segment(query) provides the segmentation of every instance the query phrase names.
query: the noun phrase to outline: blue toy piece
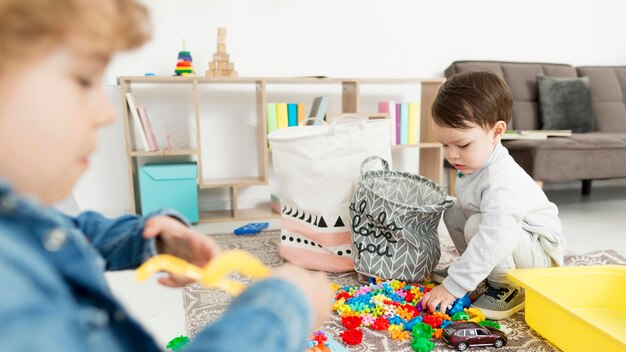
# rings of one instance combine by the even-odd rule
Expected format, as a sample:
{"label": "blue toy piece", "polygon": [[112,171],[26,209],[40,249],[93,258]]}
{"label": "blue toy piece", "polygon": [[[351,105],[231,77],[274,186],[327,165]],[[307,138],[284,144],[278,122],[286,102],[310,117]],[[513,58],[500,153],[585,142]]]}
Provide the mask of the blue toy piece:
{"label": "blue toy piece", "polygon": [[237,235],[252,235],[256,234],[269,226],[269,223],[265,222],[261,223],[250,223],[238,228],[234,230],[234,234]]}
{"label": "blue toy piece", "polygon": [[465,294],[465,296],[455,300],[451,308],[447,309],[445,313],[451,316],[458,312],[463,311],[464,308],[469,308],[471,305],[471,301],[469,295],[470,294]]}

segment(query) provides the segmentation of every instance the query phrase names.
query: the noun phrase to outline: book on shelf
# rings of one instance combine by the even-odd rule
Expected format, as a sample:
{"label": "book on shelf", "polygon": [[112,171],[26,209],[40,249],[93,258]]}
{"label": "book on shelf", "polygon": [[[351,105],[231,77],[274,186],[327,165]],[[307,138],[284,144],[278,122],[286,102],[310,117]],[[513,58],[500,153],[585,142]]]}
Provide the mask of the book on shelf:
{"label": "book on shelf", "polygon": [[267,103],[267,132],[268,134],[272,132],[278,128],[277,117],[277,104],[275,103]]}
{"label": "book on shelf", "polygon": [[311,107],[311,111],[310,112],[309,117],[315,118],[319,118],[324,120],[327,113],[327,111],[329,103],[329,98],[325,96],[321,96],[323,97],[316,97],[313,102]]}
{"label": "book on shelf", "polygon": [[526,135],[534,135],[536,134],[545,135],[549,137],[556,137],[571,136],[572,134],[572,130],[522,130],[517,132],[521,133],[519,134]]}
{"label": "book on shelf", "polygon": [[306,119],[305,106],[306,105],[302,103],[298,103],[297,106],[297,125],[300,125],[301,122]]}
{"label": "book on shelf", "polygon": [[410,102],[406,103],[394,101],[382,101],[378,103],[378,111],[380,112],[387,113],[389,119],[392,145],[418,145],[420,141],[420,113],[421,115],[419,102]]}
{"label": "book on shelf", "polygon": [[409,138],[409,117],[408,104],[406,103],[397,103],[400,104],[400,125],[401,123],[400,130],[401,134],[400,143],[404,145],[408,144]]}
{"label": "book on shelf", "polygon": [[382,101],[384,102],[379,102],[378,107],[379,112],[387,113],[389,118],[390,126],[390,131],[391,135],[390,136],[392,145],[397,145],[396,136],[396,106],[395,101]]}
{"label": "book on shelf", "polygon": [[571,130],[512,130],[506,131],[501,140],[544,140],[550,137],[564,137],[573,135]]}
{"label": "book on shelf", "polygon": [[419,143],[420,131],[420,117],[419,104],[416,102],[408,102],[408,144],[412,145],[416,145]]}
{"label": "book on shelf", "polygon": [[285,103],[276,103],[277,127],[278,129],[285,128],[289,126],[288,117],[288,111],[287,104]]}
{"label": "book on shelf", "polygon": [[298,124],[297,108],[297,104],[293,103],[288,103],[287,105],[288,119],[288,126],[290,127],[297,126]]}
{"label": "book on shelf", "polygon": [[146,110],[143,106],[138,106],[137,108],[147,139],[150,151],[157,151],[160,149],[157,142]]}
{"label": "book on shelf", "polygon": [[396,108],[395,106],[396,112],[395,114],[396,118],[396,126],[395,124],[396,132],[396,145],[400,145],[401,143],[401,105],[400,103],[396,103]]}
{"label": "book on shelf", "polygon": [[126,94],[126,99],[129,109],[131,117],[134,123],[135,129],[140,138],[141,145],[145,151],[150,151],[150,147],[148,143],[146,135],[137,109],[137,105],[134,97],[132,93],[128,92]]}

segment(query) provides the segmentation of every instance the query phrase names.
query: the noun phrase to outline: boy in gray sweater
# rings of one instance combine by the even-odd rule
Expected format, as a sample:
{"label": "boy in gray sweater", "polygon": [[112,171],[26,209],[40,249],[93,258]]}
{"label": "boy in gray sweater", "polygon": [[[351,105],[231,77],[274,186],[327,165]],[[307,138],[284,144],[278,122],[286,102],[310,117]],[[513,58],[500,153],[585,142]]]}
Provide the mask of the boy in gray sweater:
{"label": "boy in gray sweater", "polygon": [[439,305],[442,312],[456,299],[475,289],[483,280],[487,279],[487,290],[472,304],[483,312],[487,318],[497,320],[507,318],[524,307],[524,290],[515,286],[507,279],[506,274],[510,269],[558,266],[562,265],[565,242],[556,206],[549,201],[539,186],[513,159],[500,141],[512,116],[512,96],[506,84],[494,73],[481,71],[456,74],[440,88],[432,108],[435,136],[443,144],[445,157],[459,172],[456,184],[457,196],[453,207],[444,213],[443,219],[457,250],[461,256],[459,261],[444,270],[433,272],[432,280],[443,283],[431,290],[423,299],[422,304],[433,312]]}

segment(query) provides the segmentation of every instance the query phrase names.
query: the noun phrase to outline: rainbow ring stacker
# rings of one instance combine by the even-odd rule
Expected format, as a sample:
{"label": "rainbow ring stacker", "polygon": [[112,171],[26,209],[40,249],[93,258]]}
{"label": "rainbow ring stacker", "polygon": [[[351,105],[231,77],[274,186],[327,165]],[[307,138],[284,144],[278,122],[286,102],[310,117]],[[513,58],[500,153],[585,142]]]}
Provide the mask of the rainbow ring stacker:
{"label": "rainbow ring stacker", "polygon": [[136,279],[139,281],[144,281],[157,272],[164,271],[174,274],[183,275],[195,280],[207,288],[218,288],[223,290],[233,296],[240,294],[245,289],[245,285],[240,282],[229,280],[227,277],[230,273],[237,272],[245,276],[258,279],[268,277],[271,273],[270,269],[263,264],[257,259],[246,252],[239,250],[230,250],[224,252],[209,263],[203,267],[196,266],[180,258],[170,255],[158,255],[151,258],[138,267],[136,271]]}

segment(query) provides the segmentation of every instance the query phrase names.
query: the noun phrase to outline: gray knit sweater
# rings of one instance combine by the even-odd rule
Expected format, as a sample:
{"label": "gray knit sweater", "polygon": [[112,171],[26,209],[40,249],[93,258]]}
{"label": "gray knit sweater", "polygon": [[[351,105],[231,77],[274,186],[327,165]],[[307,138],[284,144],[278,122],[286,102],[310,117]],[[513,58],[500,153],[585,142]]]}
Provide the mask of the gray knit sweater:
{"label": "gray knit sweater", "polygon": [[482,214],[482,221],[479,227],[479,231],[471,240],[459,261],[451,266],[448,271],[448,276],[443,282],[444,287],[457,298],[476,288],[478,284],[488,276],[497,263],[511,255],[517,245],[520,228],[537,235],[542,247],[558,266],[563,265],[565,241],[556,205],[549,201],[544,193],[535,182],[512,158],[505,147],[498,143],[490,158],[481,168],[471,174],[461,176],[456,182],[457,200],[468,217],[478,213]]}

